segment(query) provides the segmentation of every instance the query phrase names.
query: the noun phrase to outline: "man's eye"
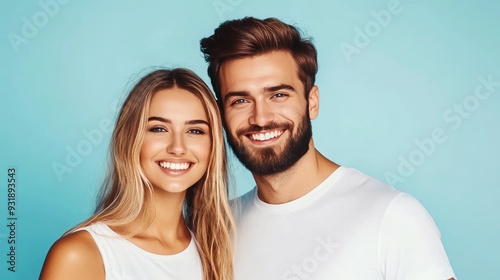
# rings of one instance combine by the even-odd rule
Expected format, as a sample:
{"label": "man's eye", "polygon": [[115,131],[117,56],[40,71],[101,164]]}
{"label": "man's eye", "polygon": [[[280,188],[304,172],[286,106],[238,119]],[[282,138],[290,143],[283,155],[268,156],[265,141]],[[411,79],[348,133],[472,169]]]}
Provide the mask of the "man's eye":
{"label": "man's eye", "polygon": [[284,93],[277,93],[273,95],[273,98],[280,98],[288,96],[288,94]]}
{"label": "man's eye", "polygon": [[166,129],[162,127],[158,127],[157,126],[150,128],[149,131],[152,132],[166,132]]}
{"label": "man's eye", "polygon": [[237,99],[233,101],[232,100],[231,105],[235,105],[240,104],[245,102],[245,99]]}

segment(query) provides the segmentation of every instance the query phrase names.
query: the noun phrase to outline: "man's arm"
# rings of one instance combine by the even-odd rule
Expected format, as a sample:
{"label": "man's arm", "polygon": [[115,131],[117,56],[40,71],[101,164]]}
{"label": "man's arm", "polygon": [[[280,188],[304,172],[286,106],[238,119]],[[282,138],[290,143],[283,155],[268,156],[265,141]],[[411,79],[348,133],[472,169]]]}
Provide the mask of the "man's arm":
{"label": "man's arm", "polygon": [[381,228],[379,239],[379,262],[386,280],[419,280],[423,279],[430,280],[435,280],[454,279],[455,276],[442,243],[440,233],[433,220],[421,204],[413,197],[405,193],[400,193],[391,203],[387,208]]}

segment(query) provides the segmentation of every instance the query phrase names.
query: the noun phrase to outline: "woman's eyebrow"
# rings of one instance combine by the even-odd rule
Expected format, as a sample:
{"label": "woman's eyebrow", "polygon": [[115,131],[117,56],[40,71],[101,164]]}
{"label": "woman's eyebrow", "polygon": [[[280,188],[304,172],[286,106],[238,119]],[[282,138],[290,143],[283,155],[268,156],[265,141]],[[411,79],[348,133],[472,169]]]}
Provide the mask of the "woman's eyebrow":
{"label": "woman's eyebrow", "polygon": [[[159,121],[165,123],[172,123],[170,119],[156,116],[153,116],[148,118],[148,121]],[[208,122],[204,120],[200,119],[197,119],[193,120],[189,120],[184,123],[187,124],[191,125],[195,124],[204,124],[208,126],[210,126]]]}

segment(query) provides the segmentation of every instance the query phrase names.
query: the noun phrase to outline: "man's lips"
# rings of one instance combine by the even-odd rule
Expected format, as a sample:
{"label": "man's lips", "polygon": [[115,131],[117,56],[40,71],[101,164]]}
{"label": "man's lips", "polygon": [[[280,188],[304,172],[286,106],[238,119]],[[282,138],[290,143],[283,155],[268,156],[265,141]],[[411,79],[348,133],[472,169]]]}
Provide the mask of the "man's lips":
{"label": "man's lips", "polygon": [[280,136],[284,133],[284,130],[274,130],[270,131],[254,133],[247,133],[246,136],[255,141],[265,141],[276,138]]}

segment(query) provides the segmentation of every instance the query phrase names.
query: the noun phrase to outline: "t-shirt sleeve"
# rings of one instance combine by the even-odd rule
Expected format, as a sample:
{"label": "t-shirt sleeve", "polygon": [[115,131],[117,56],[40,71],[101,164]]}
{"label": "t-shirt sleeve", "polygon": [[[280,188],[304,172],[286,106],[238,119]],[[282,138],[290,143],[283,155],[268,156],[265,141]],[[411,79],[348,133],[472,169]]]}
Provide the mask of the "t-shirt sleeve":
{"label": "t-shirt sleeve", "polygon": [[386,280],[446,280],[455,277],[442,243],[440,233],[432,218],[420,203],[413,197],[405,193],[400,193],[390,204],[387,209],[381,225],[378,248],[378,258],[382,273]]}

